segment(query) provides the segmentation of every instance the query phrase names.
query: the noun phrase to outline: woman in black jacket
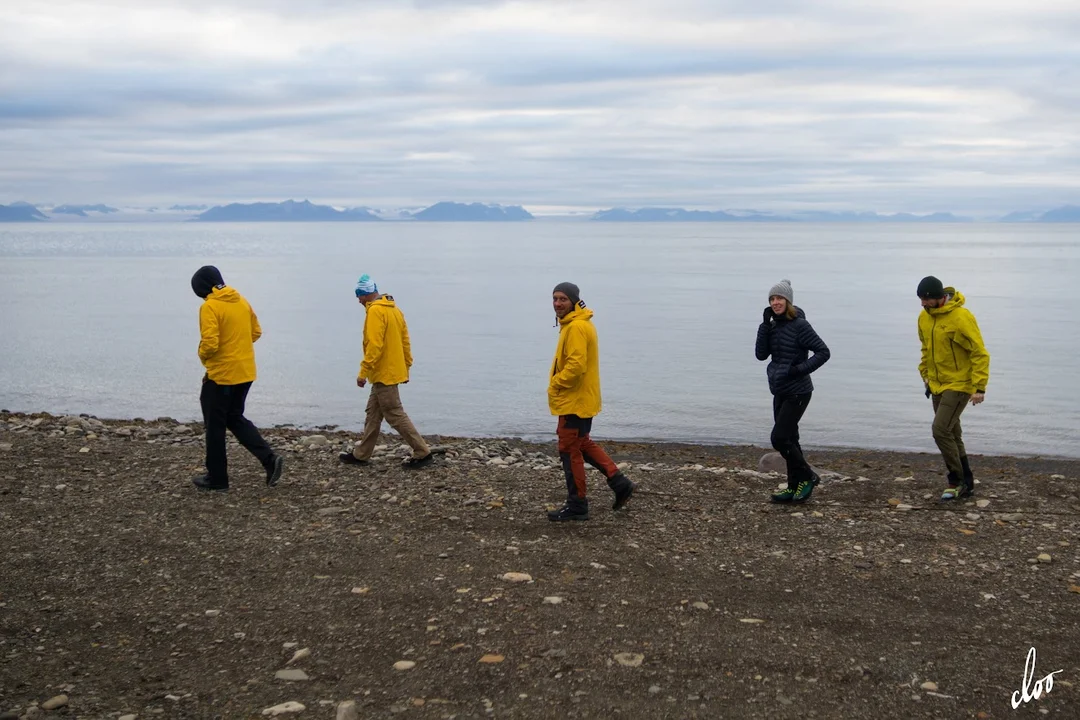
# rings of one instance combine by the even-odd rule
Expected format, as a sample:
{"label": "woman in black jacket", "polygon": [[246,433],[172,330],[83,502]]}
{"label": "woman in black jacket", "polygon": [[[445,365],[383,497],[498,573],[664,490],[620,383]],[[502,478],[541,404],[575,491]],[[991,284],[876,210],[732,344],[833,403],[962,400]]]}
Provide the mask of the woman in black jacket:
{"label": "woman in black jacket", "polygon": [[769,305],[763,312],[763,321],[758,330],[755,349],[758,360],[772,359],[767,368],[768,381],[773,397],[774,426],[771,437],[772,445],[787,462],[788,487],[772,495],[772,502],[806,502],[820,479],[805,459],[800,446],[798,424],[811,399],[813,386],[809,375],[830,359],[830,351],[806,319],[804,312],[793,304],[793,292],[790,281],[786,279],[770,288]]}

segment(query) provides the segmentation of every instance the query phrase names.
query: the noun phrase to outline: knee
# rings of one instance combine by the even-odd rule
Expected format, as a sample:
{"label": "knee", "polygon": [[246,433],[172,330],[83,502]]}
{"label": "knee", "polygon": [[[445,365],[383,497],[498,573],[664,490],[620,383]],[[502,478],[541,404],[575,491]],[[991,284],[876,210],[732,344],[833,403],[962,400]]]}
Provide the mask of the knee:
{"label": "knee", "polygon": [[791,436],[776,428],[774,428],[771,435],[771,439],[772,447],[776,450],[782,452],[790,446],[791,442]]}
{"label": "knee", "polygon": [[944,423],[942,423],[935,421],[931,428],[933,437],[936,439],[944,439],[952,436],[952,434]]}

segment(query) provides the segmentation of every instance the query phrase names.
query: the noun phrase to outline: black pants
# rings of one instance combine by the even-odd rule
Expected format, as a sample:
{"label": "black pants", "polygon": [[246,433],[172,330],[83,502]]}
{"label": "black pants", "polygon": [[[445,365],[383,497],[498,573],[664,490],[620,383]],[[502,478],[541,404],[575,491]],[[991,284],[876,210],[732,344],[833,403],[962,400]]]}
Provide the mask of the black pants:
{"label": "black pants", "polygon": [[226,430],[231,431],[238,441],[260,461],[264,467],[268,467],[274,458],[274,454],[253,423],[244,417],[245,402],[252,382],[235,385],[220,385],[206,378],[203,382],[200,398],[204,419],[206,439],[206,465],[209,483],[220,485],[228,485],[226,449]]}
{"label": "black pants", "polygon": [[786,461],[789,486],[793,487],[803,480],[809,480],[813,473],[803,454],[799,442],[799,431],[798,424],[810,401],[812,393],[773,397],[774,425],[771,436],[772,445]]}

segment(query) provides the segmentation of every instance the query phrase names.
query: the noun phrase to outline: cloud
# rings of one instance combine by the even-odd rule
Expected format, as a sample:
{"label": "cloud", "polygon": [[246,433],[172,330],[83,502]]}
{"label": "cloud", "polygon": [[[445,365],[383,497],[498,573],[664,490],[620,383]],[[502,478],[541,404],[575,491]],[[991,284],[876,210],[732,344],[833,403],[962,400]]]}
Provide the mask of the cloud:
{"label": "cloud", "polygon": [[453,2],[438,0],[305,3],[247,0],[154,2],[57,0],[12,16],[0,33],[0,200],[36,197],[75,202],[149,203],[275,199],[298,195],[343,205],[418,205],[442,199],[500,201],[529,205],[597,207],[678,203],[698,207],[821,207],[993,214],[1028,205],[1051,206],[1080,196],[1079,49],[1080,9],[1072,2],[986,0],[975,12],[967,2],[914,0],[899,6],[830,0],[815,3],[684,0]]}

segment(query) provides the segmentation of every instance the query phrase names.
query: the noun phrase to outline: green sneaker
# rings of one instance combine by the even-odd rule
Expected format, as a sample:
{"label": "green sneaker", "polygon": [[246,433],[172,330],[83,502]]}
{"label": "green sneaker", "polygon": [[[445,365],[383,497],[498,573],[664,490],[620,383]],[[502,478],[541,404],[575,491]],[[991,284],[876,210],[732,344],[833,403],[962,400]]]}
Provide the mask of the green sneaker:
{"label": "green sneaker", "polygon": [[947,476],[948,485],[941,495],[940,500],[941,502],[951,501],[965,496],[966,487],[961,478],[954,473],[949,472]]}
{"label": "green sneaker", "polygon": [[802,503],[809,499],[813,491],[814,486],[817,484],[813,479],[800,481],[795,490],[791,502],[796,503]]}
{"label": "green sneaker", "polygon": [[771,495],[771,502],[776,503],[786,503],[791,502],[796,492],[795,488],[789,486]]}

